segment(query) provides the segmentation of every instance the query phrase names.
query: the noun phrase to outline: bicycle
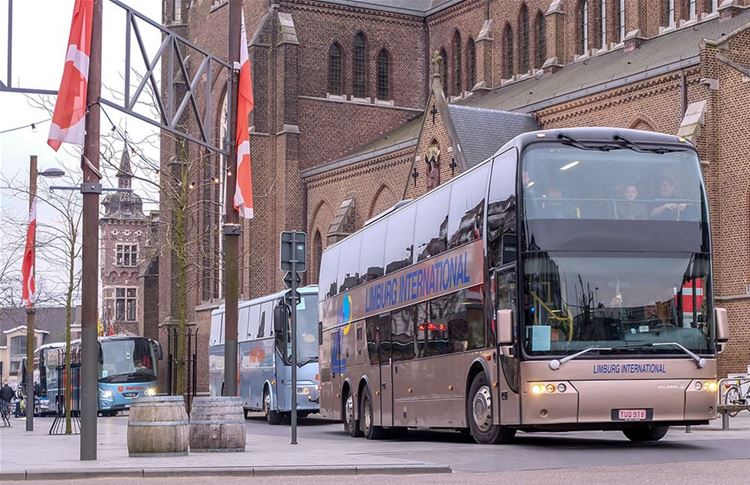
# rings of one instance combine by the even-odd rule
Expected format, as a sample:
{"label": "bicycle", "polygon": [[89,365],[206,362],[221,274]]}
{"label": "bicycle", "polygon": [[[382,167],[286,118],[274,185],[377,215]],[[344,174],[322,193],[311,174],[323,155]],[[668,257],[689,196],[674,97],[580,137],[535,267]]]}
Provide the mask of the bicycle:
{"label": "bicycle", "polygon": [[11,427],[11,423],[9,417],[9,402],[4,400],[0,402],[0,413],[2,420],[3,426],[7,427]]}
{"label": "bicycle", "polygon": [[[748,383],[747,380],[738,379],[733,383],[724,385],[728,386],[726,391],[724,394],[724,405],[740,405],[742,406],[750,404],[750,386],[747,386],[747,391],[743,394],[742,385]],[[734,417],[739,414],[740,410],[728,413],[730,417]]]}

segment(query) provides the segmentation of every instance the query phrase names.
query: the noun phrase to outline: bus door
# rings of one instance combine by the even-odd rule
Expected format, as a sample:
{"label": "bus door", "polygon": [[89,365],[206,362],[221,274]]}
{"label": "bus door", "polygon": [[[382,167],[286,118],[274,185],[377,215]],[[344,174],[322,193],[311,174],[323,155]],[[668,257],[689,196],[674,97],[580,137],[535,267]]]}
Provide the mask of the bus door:
{"label": "bus door", "polygon": [[[513,347],[504,347],[497,350],[499,355],[498,364],[499,387],[497,405],[493,410],[493,415],[501,417],[496,424],[520,424],[520,416],[519,372],[520,368],[518,350]],[[513,262],[498,269],[493,272],[491,285],[495,295],[495,310],[512,309],[514,321],[518,323],[517,290],[516,278],[517,278],[516,266]],[[516,334],[516,339],[520,338]]]}
{"label": "bus door", "polygon": [[[391,341],[391,319],[390,314],[386,314],[379,317],[378,340],[379,355],[380,387],[379,391],[380,397],[380,414],[382,426],[393,426],[393,373]],[[376,392],[377,388],[371,391]],[[372,399],[377,399],[374,395]]]}

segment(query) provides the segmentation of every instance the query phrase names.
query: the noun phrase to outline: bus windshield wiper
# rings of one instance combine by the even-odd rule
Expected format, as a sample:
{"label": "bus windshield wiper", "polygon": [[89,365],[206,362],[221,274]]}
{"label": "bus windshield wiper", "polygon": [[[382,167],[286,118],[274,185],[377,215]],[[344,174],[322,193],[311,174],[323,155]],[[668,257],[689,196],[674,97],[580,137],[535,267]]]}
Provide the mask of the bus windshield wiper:
{"label": "bus windshield wiper", "polygon": [[567,144],[579,149],[586,150],[607,151],[619,149],[623,147],[619,145],[588,145],[584,143],[577,139],[563,133],[558,133],[558,139],[565,140],[564,144]]}
{"label": "bus windshield wiper", "polygon": [[610,351],[613,349],[610,347],[590,347],[571,355],[565,357],[561,359],[554,359],[549,362],[549,367],[553,370],[558,370],[562,365],[588,352],[593,351]]}
{"label": "bus windshield wiper", "polygon": [[655,347],[660,346],[673,346],[677,347],[690,356],[695,361],[698,368],[703,368],[706,363],[705,359],[699,356],[682,345],[676,342],[658,342],[650,344]]}
{"label": "bus windshield wiper", "polygon": [[614,134],[613,139],[616,141],[621,142],[624,147],[640,153],[652,153],[663,154],[676,151],[681,151],[678,149],[674,149],[662,147],[656,148],[645,147],[637,143],[631,141],[625,138],[618,134]]}

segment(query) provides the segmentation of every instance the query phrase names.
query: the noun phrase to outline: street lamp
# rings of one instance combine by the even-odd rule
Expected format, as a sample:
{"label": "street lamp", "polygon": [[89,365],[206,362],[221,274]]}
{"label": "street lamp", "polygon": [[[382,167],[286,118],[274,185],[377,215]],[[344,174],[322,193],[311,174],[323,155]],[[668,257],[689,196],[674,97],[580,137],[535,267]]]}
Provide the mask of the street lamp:
{"label": "street lamp", "polygon": [[[33,365],[34,359],[35,337],[34,325],[35,323],[35,310],[31,301],[31,295],[29,295],[29,299],[26,310],[27,314],[27,343],[26,374],[25,378],[26,382],[26,431],[33,431],[34,399]],[[31,155],[30,160],[29,212],[32,212],[35,202],[39,175],[51,178],[62,177],[66,173],[58,168],[51,168],[39,173],[37,167],[37,156]],[[34,272],[35,265],[35,261],[32,260],[31,264],[32,272]],[[35,247],[35,234],[33,240],[29,242]],[[35,260],[35,249],[32,256]],[[27,284],[24,280],[23,284]]]}

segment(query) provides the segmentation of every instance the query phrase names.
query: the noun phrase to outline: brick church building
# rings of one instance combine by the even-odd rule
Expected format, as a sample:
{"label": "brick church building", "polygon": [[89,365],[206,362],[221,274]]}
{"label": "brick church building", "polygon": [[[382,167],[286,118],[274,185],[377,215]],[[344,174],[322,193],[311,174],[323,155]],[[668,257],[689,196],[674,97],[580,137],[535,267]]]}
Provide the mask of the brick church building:
{"label": "brick church building", "polygon": [[[680,134],[698,147],[711,205],[716,301],[728,309],[733,339],[721,357],[721,373],[744,371],[750,360],[750,168],[748,164],[750,113],[750,0],[244,0],[244,9],[254,81],[255,109],[250,120],[256,218],[242,226],[241,298],[255,297],[282,288],[277,234],[286,229],[306,230],[310,241],[308,283],[316,282],[321,252],[326,246],[362,227],[364,222],[403,199],[416,197],[492,155],[502,144],[519,133],[530,130],[578,126],[613,126]],[[189,318],[203,330],[201,345],[207,345],[210,312],[222,301],[219,240],[221,187],[207,187],[201,194],[215,204],[202,204],[195,214],[195,250],[202,260],[189,275]],[[227,2],[223,0],[164,1],[165,25],[217,55],[226,55]],[[159,263],[160,323],[174,318],[174,255],[162,254]],[[196,172],[206,180],[222,178],[219,157],[206,157]],[[163,171],[171,167],[177,147],[162,140]],[[222,100],[227,79],[217,78],[211,89]],[[223,135],[222,103],[216,106],[218,141]],[[162,200],[162,217],[168,220],[170,210]]]}

